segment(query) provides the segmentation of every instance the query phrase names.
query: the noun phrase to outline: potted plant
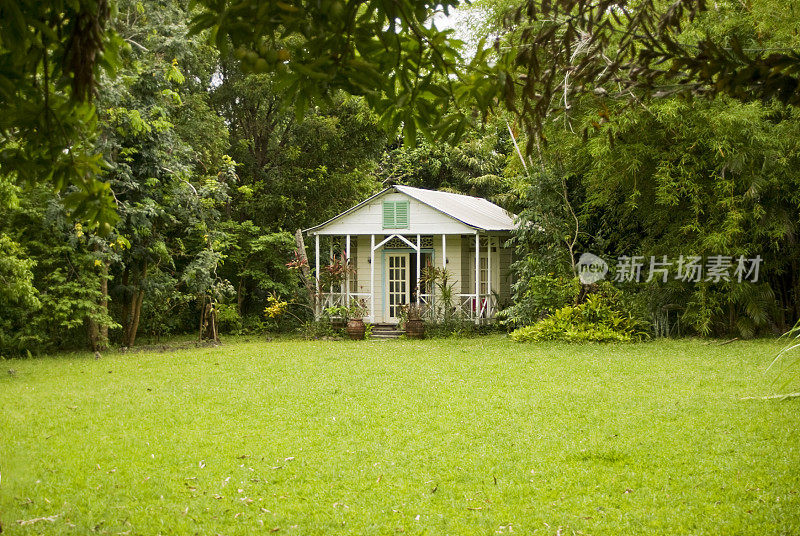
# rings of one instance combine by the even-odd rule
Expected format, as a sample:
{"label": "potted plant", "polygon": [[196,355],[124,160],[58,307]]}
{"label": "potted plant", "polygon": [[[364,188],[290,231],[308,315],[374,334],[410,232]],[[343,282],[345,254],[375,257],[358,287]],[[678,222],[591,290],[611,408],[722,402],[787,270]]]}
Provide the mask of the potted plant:
{"label": "potted plant", "polygon": [[421,305],[413,304],[407,306],[406,312],[407,314],[404,324],[406,335],[409,338],[420,339],[424,337],[425,327],[422,319],[423,309]]}
{"label": "potted plant", "polygon": [[345,328],[347,323],[350,310],[350,308],[343,306],[335,306],[333,307],[329,307],[325,309],[325,313],[330,320],[332,328],[336,330],[340,330]]}
{"label": "potted plant", "polygon": [[346,330],[349,337],[353,340],[363,340],[365,337],[366,327],[364,323],[363,318],[367,311],[366,304],[362,301],[358,301],[352,298],[350,306],[348,309],[348,320]]}

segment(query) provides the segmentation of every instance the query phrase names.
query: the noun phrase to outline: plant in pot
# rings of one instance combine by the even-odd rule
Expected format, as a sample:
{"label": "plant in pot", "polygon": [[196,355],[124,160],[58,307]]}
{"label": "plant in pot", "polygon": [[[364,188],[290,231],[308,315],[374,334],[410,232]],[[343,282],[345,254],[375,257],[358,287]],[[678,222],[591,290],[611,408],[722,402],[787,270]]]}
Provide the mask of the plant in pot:
{"label": "plant in pot", "polygon": [[336,330],[340,330],[345,328],[347,323],[350,312],[350,308],[345,306],[335,306],[333,307],[329,307],[324,310],[325,314],[330,320],[331,326]]}
{"label": "plant in pot", "polygon": [[422,319],[423,307],[417,304],[411,304],[406,308],[407,315],[404,323],[406,335],[409,338],[419,339],[424,337],[425,330],[425,326]]}
{"label": "plant in pot", "polygon": [[348,320],[346,330],[349,337],[353,340],[363,340],[365,337],[366,327],[363,320],[364,315],[368,312],[364,300],[360,300],[352,299],[347,314]]}

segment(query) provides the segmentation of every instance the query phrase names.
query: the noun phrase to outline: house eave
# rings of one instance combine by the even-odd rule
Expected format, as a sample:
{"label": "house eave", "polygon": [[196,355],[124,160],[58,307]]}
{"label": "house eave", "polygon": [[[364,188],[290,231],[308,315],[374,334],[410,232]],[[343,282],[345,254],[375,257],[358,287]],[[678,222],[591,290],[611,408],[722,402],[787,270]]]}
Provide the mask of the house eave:
{"label": "house eave", "polygon": [[[390,186],[371,196],[363,201],[330,219],[318,225],[303,230],[302,232],[309,235],[318,234],[320,230],[343,217],[357,210],[371,202],[375,199],[390,192],[400,193],[405,196],[423,204],[453,220],[458,222],[477,233],[486,233],[490,232],[497,233],[510,233],[514,231],[516,227],[510,228],[497,228],[478,226],[470,223],[438,207],[427,202],[423,199],[412,195],[399,189],[394,186]],[[354,235],[371,233],[350,233]]]}

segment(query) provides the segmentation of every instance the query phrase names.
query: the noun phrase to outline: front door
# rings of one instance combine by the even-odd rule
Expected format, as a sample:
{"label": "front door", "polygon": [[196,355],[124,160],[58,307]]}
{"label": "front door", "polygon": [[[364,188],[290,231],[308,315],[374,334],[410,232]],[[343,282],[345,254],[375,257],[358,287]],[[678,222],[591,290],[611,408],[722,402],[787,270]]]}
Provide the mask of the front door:
{"label": "front door", "polygon": [[401,307],[408,304],[410,299],[409,264],[409,253],[403,253],[401,254],[387,254],[386,260],[387,272],[386,283],[387,281],[386,312],[387,321],[391,322],[395,322],[399,321],[401,311]]}

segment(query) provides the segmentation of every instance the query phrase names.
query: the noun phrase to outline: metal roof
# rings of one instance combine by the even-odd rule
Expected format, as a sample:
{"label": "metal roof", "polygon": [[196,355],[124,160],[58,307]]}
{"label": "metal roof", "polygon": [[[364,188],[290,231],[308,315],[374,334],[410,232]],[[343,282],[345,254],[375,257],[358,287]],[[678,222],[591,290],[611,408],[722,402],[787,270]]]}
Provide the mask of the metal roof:
{"label": "metal roof", "polygon": [[418,188],[400,185],[394,185],[381,191],[342,213],[323,223],[305,230],[307,232],[319,229],[340,218],[359,209],[374,199],[391,191],[395,191],[406,195],[432,208],[477,230],[490,231],[510,231],[516,229],[515,216],[499,206],[485,199],[466,195]]}
{"label": "metal roof", "polygon": [[493,231],[509,231],[517,228],[514,220],[514,216],[501,207],[485,199],[471,196],[440,191],[429,190],[399,185],[393,186],[398,192],[403,193],[467,225],[480,230]]}

